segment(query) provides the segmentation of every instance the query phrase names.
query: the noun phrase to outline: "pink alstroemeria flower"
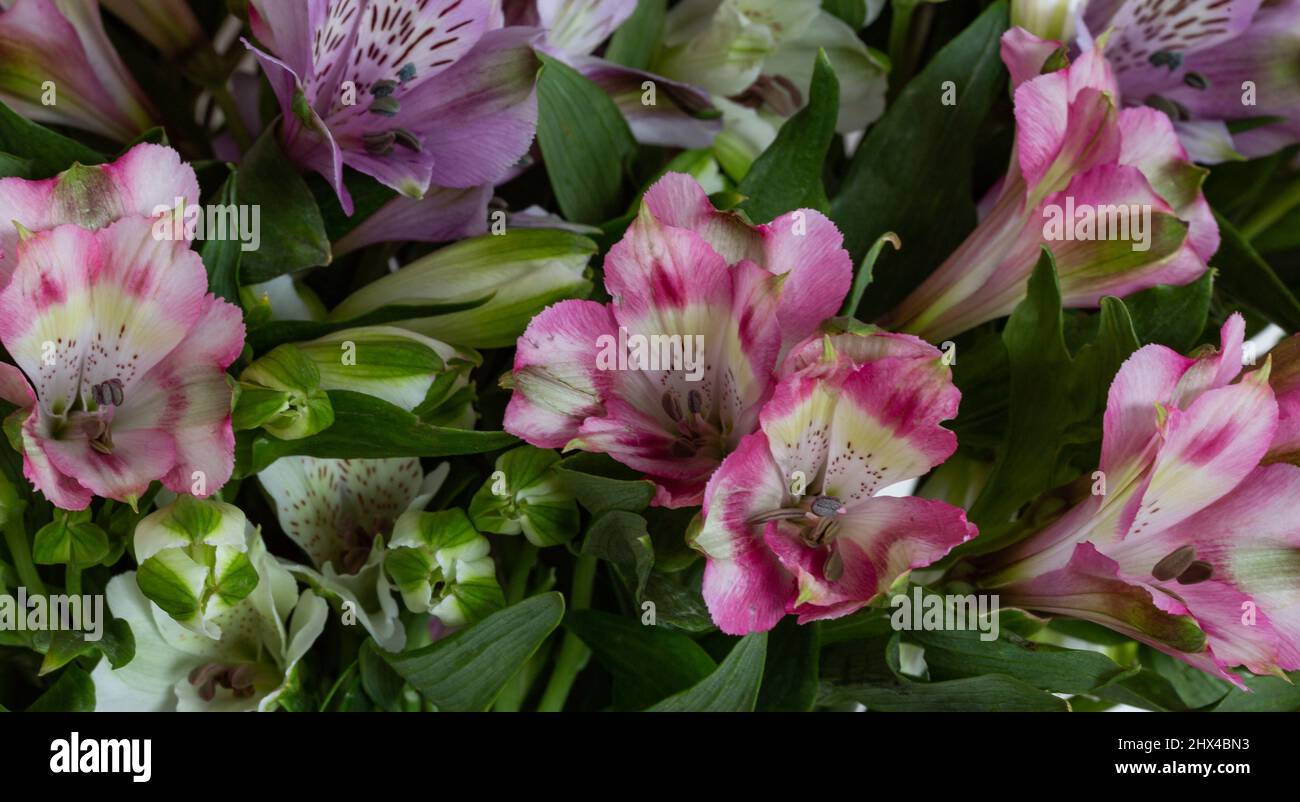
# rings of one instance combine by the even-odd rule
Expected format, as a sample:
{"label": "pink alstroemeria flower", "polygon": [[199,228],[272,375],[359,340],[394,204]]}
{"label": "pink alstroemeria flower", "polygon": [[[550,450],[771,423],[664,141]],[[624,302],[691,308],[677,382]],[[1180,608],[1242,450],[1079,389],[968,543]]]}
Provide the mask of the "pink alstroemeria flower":
{"label": "pink alstroemeria flower", "polygon": [[956,436],[939,423],[956,415],[960,397],[940,351],[916,338],[871,330],[813,339],[786,359],[785,376],[760,414],[761,430],[745,437],[710,480],[704,501],[704,524],[693,545],[707,556],[702,592],[715,623],[725,632],[737,635],[770,629],[787,613],[797,614],[799,623],[843,616],[860,609],[908,570],[929,565],[977,533],[961,509],[940,501],[875,495],[886,487],[927,473],[956,450]]}
{"label": "pink alstroemeria flower", "polygon": [[1262,463],[1278,429],[1278,405],[1268,381],[1270,364],[1241,375],[1244,320],[1235,314],[1222,326],[1222,349],[1188,359],[1160,345],[1144,346],[1124,363],[1110,387],[1104,425],[1099,479],[1101,491],[1078,503],[1048,527],[993,558],[993,570],[980,584],[999,593],[1003,604],[1094,621],[1135,638],[1200,669],[1240,685],[1241,680],[1227,669],[1242,665],[1258,675],[1300,668],[1300,567],[1294,558],[1300,548],[1300,524],[1292,508],[1300,493],[1300,466]]}
{"label": "pink alstroemeria flower", "polygon": [[1111,69],[1099,46],[1087,51],[1066,68],[1040,75],[1040,70],[1060,47],[1017,28],[1002,37],[1002,55],[1015,85],[1016,141],[1008,174],[983,202],[985,214],[976,229],[955,252],[881,323],[889,328],[905,330],[935,342],[1011,312],[1025,295],[1027,282],[1044,244],[1053,250],[1065,306],[1094,308],[1105,295],[1121,296],[1159,284],[1185,284],[1201,276],[1219,244],[1218,228],[1199,188],[1206,172],[1190,162],[1167,116],[1151,108],[1116,109],[1117,91]]}
{"label": "pink alstroemeria flower", "polygon": [[528,150],[535,132],[537,109],[534,83],[540,65],[532,47],[540,32],[527,28],[503,28],[497,0],[433,0],[419,4],[401,0],[307,0],[303,2],[252,0],[249,11],[252,31],[269,52],[248,45],[258,57],[282,109],[281,137],[290,158],[325,177],[336,191],[346,213],[353,213],[352,198],[343,183],[344,164],[370,176],[410,198],[421,199],[431,187],[468,188],[498,181]]}
{"label": "pink alstroemeria flower", "polygon": [[194,172],[170,149],[142,143],[108,166],[76,166],[47,181],[0,180],[0,217],[16,222],[0,227],[0,342],[17,366],[0,362],[0,397],[20,408],[4,427],[24,457],[24,473],[55,505],[67,509],[84,509],[94,495],[132,502],[156,479],[175,491],[206,495],[224,485],[233,468],[232,391],[224,372],[242,350],[244,329],[239,309],[207,293],[207,272],[187,240],[158,238],[155,210],[198,201]]}
{"label": "pink alstroemeria flower", "polygon": [[13,270],[20,226],[29,231],[36,232],[66,224],[74,224],[84,228],[97,229],[128,215],[152,216],[162,208],[173,210],[180,203],[186,206],[198,204],[199,188],[193,169],[171,148],[142,142],[110,164],[91,166],[77,164],[55,177],[36,181],[13,177],[0,179],[0,236],[0,290],[4,289]]}
{"label": "pink alstroemeria flower", "polygon": [[[1255,158],[1300,141],[1300,0],[1192,0],[1188,2],[1139,2],[1135,0],[1109,0],[1089,4],[1083,22],[1094,36],[1114,28],[1108,48],[1125,105],[1152,105],[1170,114],[1185,145],[1197,161],[1214,164],[1239,157]],[[1264,124],[1231,134],[1226,123],[1256,119]]]}
{"label": "pink alstroemeria flower", "polygon": [[[840,306],[851,282],[851,263],[838,230],[823,215],[806,209],[788,213],[765,225],[752,226],[737,214],[716,211],[701,186],[688,176],[671,172],[646,192],[639,215],[604,261],[605,287],[614,300],[608,304],[579,300],[562,301],[536,316],[518,342],[513,377],[514,392],[505,416],[505,429],[539,447],[601,451],[657,482],[656,504],[677,507],[699,504],[708,478],[731,450],[757,426],[759,410],[775,386],[774,372],[785,348],[811,335]],[[658,357],[677,352],[680,363],[666,363]],[[657,362],[642,361],[651,342]]]}
{"label": "pink alstroemeria flower", "polygon": [[80,0],[15,0],[11,3],[0,3],[0,100],[30,119],[80,128],[119,142],[130,141],[152,126],[153,106],[126,68],[107,37],[97,3]]}

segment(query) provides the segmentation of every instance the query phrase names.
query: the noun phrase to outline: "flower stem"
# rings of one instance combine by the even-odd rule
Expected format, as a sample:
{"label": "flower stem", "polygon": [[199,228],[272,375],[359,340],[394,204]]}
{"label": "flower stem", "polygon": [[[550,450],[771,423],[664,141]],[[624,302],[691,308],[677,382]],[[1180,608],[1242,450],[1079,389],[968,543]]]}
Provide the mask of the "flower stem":
{"label": "flower stem", "polygon": [[35,568],[20,509],[12,513],[3,528],[5,541],[12,557],[21,582],[32,594],[45,595],[47,591]]}
{"label": "flower stem", "polygon": [[1240,227],[1240,232],[1247,240],[1252,240],[1265,232],[1274,224],[1295,208],[1300,205],[1300,179],[1297,179],[1273,198],[1273,200],[1250,216]]}
{"label": "flower stem", "polygon": [[82,568],[68,564],[65,570],[65,593],[71,596],[77,596],[81,595],[82,589]]}
{"label": "flower stem", "polygon": [[[590,655],[590,651],[583,641],[571,632],[566,632],[556,662],[555,668],[549,680],[538,708],[538,712],[558,712],[562,711],[577,675],[585,666]],[[570,609],[579,610],[590,607],[597,565],[595,556],[582,553],[575,563]]]}
{"label": "flower stem", "polygon": [[[522,600],[527,592],[529,577],[537,562],[538,554],[537,547],[525,541],[510,561],[504,591],[507,605],[512,605]],[[502,690],[493,706],[496,712],[519,712],[535,677],[524,667],[512,678]]]}

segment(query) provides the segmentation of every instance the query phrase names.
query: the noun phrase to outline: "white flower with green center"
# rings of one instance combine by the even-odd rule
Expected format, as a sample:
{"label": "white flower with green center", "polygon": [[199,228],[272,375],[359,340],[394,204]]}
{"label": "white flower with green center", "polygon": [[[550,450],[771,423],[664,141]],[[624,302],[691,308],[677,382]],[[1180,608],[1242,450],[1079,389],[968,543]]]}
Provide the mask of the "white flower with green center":
{"label": "white flower with green center", "polygon": [[444,463],[426,477],[417,458],[341,460],[285,456],[257,475],[276,507],[277,518],[285,533],[307,554],[313,567],[292,565],[288,568],[306,579],[339,607],[344,624],[359,623],[385,651],[399,652],[405,644],[406,636],[389,580],[384,572],[385,541],[391,537],[395,521],[407,510],[421,511],[444,481],[450,468]]}
{"label": "white flower with green center", "polygon": [[409,610],[434,615],[446,626],[458,626],[474,622],[505,606],[505,599],[497,578],[488,540],[475,530],[463,510],[453,509],[435,512],[410,511],[404,514],[397,521],[384,566],[397,586]]}
{"label": "white flower with green center", "polygon": [[328,616],[328,605],[310,589],[300,592],[291,573],[267,553],[260,536],[250,525],[245,531],[245,554],[259,578],[257,585],[244,599],[213,617],[221,635],[215,639],[186,628],[141,593],[134,571],[110,579],[106,592],[109,608],[114,616],[129,622],[137,647],[133,661],[116,670],[102,660],[91,675],[96,687],[97,711],[265,711],[275,709],[294,682],[296,666],[322,632]]}

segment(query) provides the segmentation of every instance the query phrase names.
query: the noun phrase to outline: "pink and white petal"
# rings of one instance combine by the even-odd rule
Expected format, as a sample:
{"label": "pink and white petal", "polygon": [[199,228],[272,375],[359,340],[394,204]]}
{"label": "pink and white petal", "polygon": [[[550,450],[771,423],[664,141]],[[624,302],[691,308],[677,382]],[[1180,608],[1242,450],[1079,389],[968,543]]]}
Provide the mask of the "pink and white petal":
{"label": "pink and white petal", "polygon": [[140,380],[114,418],[114,433],[135,428],[155,428],[169,431],[176,442],[177,462],[161,481],[174,492],[205,496],[219,490],[230,478],[234,461],[234,437],[231,425],[232,389],[224,371],[238,356],[244,344],[244,325],[239,309],[218,298],[207,296],[203,312],[192,330],[167,357]]}
{"label": "pink and white petal", "polygon": [[34,406],[36,402],[36,395],[21,370],[14,366],[6,363],[0,363],[0,398],[22,409]]}
{"label": "pink and white petal", "polygon": [[[112,216],[105,221],[133,215],[153,216],[162,206],[171,211],[181,202],[187,207],[199,205],[200,193],[196,175],[192,167],[172,148],[149,143],[141,143],[133,147],[115,161],[100,168],[111,184],[113,192],[95,196],[95,204],[101,207],[99,214],[104,215],[102,207],[107,205],[112,211]],[[65,214],[66,222],[88,225],[70,214]]]}
{"label": "pink and white petal", "polygon": [[756,230],[734,213],[717,211],[698,182],[689,175],[669,172],[645,192],[642,203],[643,211],[665,226],[688,229],[703,237],[728,264],[734,264],[746,259],[761,263],[763,258],[761,239]]}
{"label": "pink and white petal", "polygon": [[[800,592],[793,611],[800,615],[800,622],[839,617],[865,605],[910,570],[927,566],[940,559],[958,545],[976,536],[977,528],[967,521],[963,510],[943,502],[912,497],[887,497],[881,496],[851,504],[837,519],[838,525],[831,548],[810,549],[797,539],[773,537],[769,528],[768,543],[800,580]],[[843,572],[835,581],[828,581],[823,571],[831,549],[838,550]]]}
{"label": "pink and white petal", "polygon": [[91,339],[94,322],[91,281],[101,262],[101,247],[94,232],[68,225],[37,233],[19,244],[16,265],[8,285],[0,295],[0,342],[30,380],[44,408],[61,414],[71,409],[81,383],[82,364]]}
{"label": "pink and white petal", "polygon": [[43,437],[40,433],[43,428],[40,411],[38,407],[32,411],[22,425],[23,449],[23,475],[56,507],[67,510],[82,510],[89,506],[94,494],[71,477],[60,472],[51,463],[42,447]]}
{"label": "pink and white petal", "polygon": [[1243,360],[1245,322],[1241,313],[1233,313],[1225,321],[1220,330],[1220,347],[1201,356],[1192,364],[1181,379],[1171,399],[1172,403],[1181,408],[1187,408],[1195,399],[1208,390],[1225,386],[1236,378],[1241,371]]}
{"label": "pink and white petal", "polygon": [[591,301],[569,300],[549,307],[534,318],[518,341],[514,365],[514,391],[505,414],[504,429],[538,447],[561,448],[576,436],[584,419],[603,414],[604,389],[610,381],[599,368],[597,359],[601,351],[617,341],[617,325],[608,307]]}
{"label": "pink and white petal", "polygon": [[849,290],[853,274],[852,260],[843,246],[843,236],[832,222],[819,212],[803,209],[785,214],[758,229],[762,242],[763,258],[757,262],[772,273],[786,276],[778,315],[787,347],[817,331],[822,322],[836,314]]}
{"label": "pink and white petal", "polygon": [[1019,167],[1028,187],[1029,197],[1036,202],[1044,196],[1067,186],[1072,176],[1098,165],[1113,162],[1119,153],[1121,139],[1116,122],[1115,96],[1093,87],[1086,87],[1076,93],[1072,89],[1072,78],[1063,71],[1044,75],[1021,84],[1015,91],[1016,149]]}
{"label": "pink and white petal", "polygon": [[1013,88],[1020,86],[1024,82],[1038,77],[1047,61],[1062,46],[1059,41],[1042,39],[1023,28],[1013,27],[1001,36],[1000,56],[1010,73]]}
{"label": "pink and white petal", "polygon": [[126,217],[95,233],[98,255],[91,281],[93,328],[87,335],[94,338],[86,343],[82,379],[83,394],[99,383],[114,378],[121,379],[128,394],[133,383],[168,355],[194,326],[204,308],[207,291],[207,273],[198,254],[184,241],[154,238],[151,219],[141,217]]}
{"label": "pink and white petal", "polygon": [[1206,637],[1193,618],[1175,606],[1165,610],[1155,603],[1151,590],[1143,585],[1131,583],[1120,577],[1119,564],[1097,551],[1090,542],[1077,545],[1066,567],[1027,580],[998,588],[1002,604],[1006,606],[1088,620],[1129,636],[1229,681],[1240,682],[1217,661],[1206,647]]}
{"label": "pink and white petal", "polygon": [[869,363],[848,375],[843,381],[828,437],[823,493],[845,501],[864,499],[895,483],[920,476],[948,458],[956,448],[956,435],[939,424],[956,416],[961,394],[952,382],[950,370],[938,360],[890,358]]}
{"label": "pink and white petal", "polygon": [[40,445],[51,466],[60,473],[72,478],[95,495],[132,504],[148,489],[151,482],[166,474],[175,463],[176,451],[174,440],[169,433],[161,430],[136,429],[128,431],[114,431],[112,453],[106,454],[91,446],[89,440],[83,435],[60,440],[44,439]]}
{"label": "pink and white petal", "polygon": [[1100,468],[1107,476],[1109,485],[1117,488],[1134,478],[1154,460],[1154,446],[1157,435],[1158,405],[1171,405],[1178,382],[1195,361],[1180,355],[1165,346],[1154,344],[1142,347],[1125,360],[1110,385],[1104,418]]}
{"label": "pink and white petal", "polygon": [[408,65],[414,66],[414,76],[405,83],[411,87],[407,95],[397,94],[404,101],[422,85],[440,75],[448,77],[455,64],[465,58],[484,37],[491,21],[496,0],[429,0],[415,5],[408,0],[369,0],[355,24],[356,39],[350,50],[355,55],[344,68],[343,79],[352,81],[360,92],[367,90],[378,80],[397,80],[399,71]]}
{"label": "pink and white petal", "polygon": [[1163,441],[1151,471],[1150,478],[1125,537],[1138,538],[1173,526],[1231,492],[1254,470],[1268,449],[1277,425],[1277,409],[1272,392],[1267,384],[1252,377],[1240,383],[1207,391],[1185,410],[1169,409],[1162,429]]}
{"label": "pink and white petal", "polygon": [[[821,377],[844,367],[853,369],[866,363],[890,357],[939,359],[943,352],[915,335],[890,332],[868,324],[862,331],[848,331],[837,333],[818,332],[791,348],[781,366],[780,377],[784,378],[796,373]],[[828,347],[833,355],[831,360],[824,359]]]}
{"label": "pink and white petal", "polygon": [[784,507],[789,493],[786,474],[774,458],[769,445],[769,438],[761,431],[743,437],[739,445],[722,463],[709,479],[703,498],[703,526],[691,545],[712,559],[729,560],[735,556],[738,541],[759,539],[760,528],[749,523],[756,515]]}
{"label": "pink and white petal", "polygon": [[785,614],[797,591],[795,578],[789,574],[766,546],[756,538],[738,542],[730,559],[708,559],[703,573],[702,594],[714,622],[724,634],[743,635],[772,629]]}
{"label": "pink and white petal", "polygon": [[[733,445],[742,436],[757,429],[761,407],[770,395],[775,384],[773,373],[782,344],[783,332],[779,309],[784,297],[780,281],[767,271],[747,260],[730,268],[733,285],[732,314],[717,318],[717,330],[706,339],[703,369],[707,374],[710,364],[716,368],[700,382],[694,382],[680,371],[674,371],[671,380],[673,388],[682,400],[688,399],[692,388],[702,392],[709,402],[717,397],[724,432],[731,433]],[[707,346],[708,341],[721,341],[721,352],[712,352]]]}
{"label": "pink and white petal", "polygon": [[526,154],[534,138],[537,120],[536,78],[541,64],[532,48],[540,33],[530,28],[507,28],[487,32],[466,56],[440,74],[437,79],[417,85],[402,97],[402,109],[391,121],[415,133],[433,159],[431,182],[440,186],[465,188],[496,181]]}

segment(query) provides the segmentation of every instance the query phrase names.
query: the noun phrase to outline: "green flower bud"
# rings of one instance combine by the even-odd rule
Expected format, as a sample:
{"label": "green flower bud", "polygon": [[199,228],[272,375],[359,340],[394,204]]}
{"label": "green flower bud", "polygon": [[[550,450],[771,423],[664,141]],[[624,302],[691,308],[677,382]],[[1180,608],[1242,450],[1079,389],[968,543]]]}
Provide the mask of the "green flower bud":
{"label": "green flower bud", "polygon": [[523,445],[500,456],[496,462],[496,470],[470,501],[469,514],[478,530],[509,535],[523,533],[530,543],[540,547],[567,542],[577,533],[579,516],[575,497],[565,486],[553,468],[560,458],[555,451]]}
{"label": "green flower bud", "polygon": [[397,325],[446,342],[479,348],[512,347],[533,316],[560,299],[585,296],[592,287],[586,275],[589,259],[598,251],[594,242],[578,234],[556,229],[515,229],[503,234],[467,239],[439,250],[369,284],[345,299],[330,315],[331,320],[344,321],[393,305],[433,304],[469,300],[496,293],[482,306],[458,312],[401,322]]}
{"label": "green flower bud", "polygon": [[447,626],[457,626],[477,621],[505,606],[504,595],[497,579],[489,542],[475,530],[462,509],[436,512],[411,511],[399,516],[385,561],[385,568],[399,590],[406,605],[413,612],[434,614]]}
{"label": "green flower bud", "polygon": [[242,374],[240,392],[233,415],[233,424],[236,431],[261,427],[274,436],[288,440],[305,438],[329,427],[334,421],[333,409],[328,397],[320,385],[321,377],[316,365],[292,344],[277,347],[249,366]]}
{"label": "green flower bud", "polygon": [[321,388],[327,390],[350,390],[377,397],[418,415],[427,422],[445,426],[471,427],[474,421],[473,401],[474,395],[469,379],[470,370],[482,363],[480,354],[468,349],[460,349],[417,333],[391,326],[367,326],[339,331],[310,342],[299,343],[294,346],[316,366]]}
{"label": "green flower bud", "polygon": [[258,584],[259,577],[247,555],[247,522],[241,510],[223,502],[180,496],[174,503],[147,516],[137,524],[134,537],[136,559],[140,566],[136,578],[140,591],[184,627],[214,639],[221,637],[220,628],[212,621],[219,614],[232,608],[251,593]]}
{"label": "green flower bud", "polygon": [[1025,29],[1040,38],[1066,42],[1073,39],[1078,20],[1082,12],[1082,6],[1086,5],[1086,0],[1012,0],[1011,9],[1011,24]]}

